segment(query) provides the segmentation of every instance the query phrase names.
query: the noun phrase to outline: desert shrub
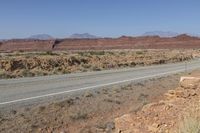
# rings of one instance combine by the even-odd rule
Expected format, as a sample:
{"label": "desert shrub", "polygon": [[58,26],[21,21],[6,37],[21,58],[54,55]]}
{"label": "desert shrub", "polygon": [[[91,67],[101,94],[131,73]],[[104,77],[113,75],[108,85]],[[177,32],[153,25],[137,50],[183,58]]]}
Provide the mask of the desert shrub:
{"label": "desert shrub", "polygon": [[23,53],[25,51],[23,50],[19,50],[20,53]]}
{"label": "desert shrub", "polygon": [[23,77],[31,77],[35,75],[31,72],[29,71],[31,70],[23,69],[25,70],[21,70],[21,72],[19,74]]}
{"label": "desert shrub", "polygon": [[114,55],[115,53],[111,51],[106,52],[110,55]]}
{"label": "desert shrub", "polygon": [[46,54],[48,55],[52,55],[52,51],[47,51]]}
{"label": "desert shrub", "polygon": [[149,95],[147,94],[145,94],[141,93],[137,99],[139,101],[146,101],[146,99],[147,99]]}
{"label": "desert shrub", "polygon": [[93,97],[93,94],[91,92],[87,91],[86,91],[83,96],[84,97]]}
{"label": "desert shrub", "polygon": [[78,64],[78,65],[82,63],[81,62],[77,57],[73,56],[72,56],[68,59],[68,63],[70,66]]}
{"label": "desert shrub", "polygon": [[71,114],[70,117],[72,120],[83,120],[88,118],[88,114],[82,111],[78,111],[78,112]]}
{"label": "desert shrub", "polygon": [[160,61],[159,59],[159,64],[163,64],[166,63],[166,60],[162,59]]}
{"label": "desert shrub", "polygon": [[0,78],[11,78],[11,76],[6,72],[5,71],[0,69]]}
{"label": "desert shrub", "polygon": [[89,54],[92,55],[105,55],[105,51],[90,51]]}
{"label": "desert shrub", "polygon": [[121,102],[117,100],[108,99],[104,99],[104,101],[110,103],[121,104]]}
{"label": "desert shrub", "polygon": [[31,55],[26,55],[24,56],[26,59],[31,58]]}
{"label": "desert shrub", "polygon": [[10,112],[10,113],[14,115],[17,114],[17,111],[12,109]]}
{"label": "desert shrub", "polygon": [[69,70],[65,69],[60,71],[64,74],[68,74],[71,73]]}
{"label": "desert shrub", "polygon": [[101,68],[97,67],[98,66],[93,66],[92,69],[94,71],[101,71]]}
{"label": "desert shrub", "polygon": [[86,52],[78,52],[77,54],[81,56],[87,56],[89,54]]}
{"label": "desert shrub", "polygon": [[143,50],[143,53],[147,53],[149,51],[147,50]]}
{"label": "desert shrub", "polygon": [[179,129],[179,133],[200,133],[200,103],[196,104],[191,107],[190,107],[189,111],[184,117],[181,123],[180,124]]}
{"label": "desert shrub", "polygon": [[136,51],[136,54],[139,55],[143,54],[143,51]]}
{"label": "desert shrub", "polygon": [[39,106],[38,108],[38,112],[42,112],[47,108],[44,106]]}
{"label": "desert shrub", "polygon": [[126,53],[124,52],[119,52],[119,55],[126,55]]}
{"label": "desert shrub", "polygon": [[124,90],[131,90],[133,88],[129,85],[127,86],[123,86],[119,89]]}
{"label": "desert shrub", "polygon": [[113,122],[103,122],[105,123],[101,122],[97,124],[96,127],[100,129],[102,129],[107,132],[110,133],[112,133],[115,128],[115,123]]}
{"label": "desert shrub", "polygon": [[4,70],[0,69],[0,75],[2,75],[6,72]]}
{"label": "desert shrub", "polygon": [[87,69],[92,67],[92,65],[90,64],[83,64],[82,67]]}
{"label": "desert shrub", "polygon": [[[56,107],[62,108],[65,107],[69,107],[73,105],[74,105],[75,102],[74,99],[68,98],[70,99],[66,99],[66,100],[54,103],[52,104]],[[72,117],[74,115],[73,113]]]}
{"label": "desert shrub", "polygon": [[33,69],[32,68],[31,73],[35,75],[33,76],[44,76],[46,72],[40,69],[35,69],[37,68]]}
{"label": "desert shrub", "polygon": [[131,62],[130,65],[131,66],[133,67],[137,65],[136,64],[135,62]]}
{"label": "desert shrub", "polygon": [[12,71],[20,69],[26,69],[26,61],[22,60],[20,60],[12,59],[10,62],[11,67],[10,68],[11,72]]}
{"label": "desert shrub", "polygon": [[15,51],[13,55],[11,53],[11,56],[15,55],[13,56],[20,56],[21,54],[21,52],[19,51]]}
{"label": "desert shrub", "polygon": [[46,55],[59,55],[51,51],[45,51],[47,52],[43,54]]}
{"label": "desert shrub", "polygon": [[179,130],[179,133],[200,133],[200,120],[196,118],[192,117],[186,117],[188,118],[184,118],[182,125]]}

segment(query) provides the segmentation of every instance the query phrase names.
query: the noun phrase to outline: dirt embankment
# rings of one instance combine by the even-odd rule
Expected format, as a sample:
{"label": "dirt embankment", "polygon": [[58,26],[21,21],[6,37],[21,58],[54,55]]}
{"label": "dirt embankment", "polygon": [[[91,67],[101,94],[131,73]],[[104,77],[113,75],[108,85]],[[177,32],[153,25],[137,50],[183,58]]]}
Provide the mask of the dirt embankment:
{"label": "dirt embankment", "polygon": [[115,123],[116,131],[118,133],[131,133],[129,132],[138,133],[196,133],[200,131],[200,102],[199,104],[200,96],[200,72],[194,72],[194,73],[190,75],[196,77],[191,79],[186,79],[180,82],[180,85],[174,90],[170,90],[164,95],[164,99],[158,102],[151,103],[144,106],[141,111],[139,111],[136,113],[132,113],[124,115],[121,117],[115,119]]}
{"label": "dirt embankment", "polygon": [[189,50],[138,50],[136,51],[92,51],[88,52],[66,53],[63,52],[29,53],[1,54],[0,59],[0,78],[7,78],[26,77],[37,76],[57,74],[63,74],[77,72],[93,71],[97,71],[111,69],[142,66],[157,64],[161,64],[179,62],[192,59],[195,56],[199,56],[199,51]]}
{"label": "dirt embankment", "polygon": [[158,36],[149,36],[135,37],[131,37],[123,36],[119,38],[110,38],[88,39],[74,39],[42,40],[35,40],[25,39],[11,40],[0,42],[0,51],[43,51],[64,50],[98,50],[119,49],[178,49],[176,48],[183,49],[189,49],[200,48],[200,38],[188,36],[188,35],[183,34],[176,37],[168,38],[162,38]]}

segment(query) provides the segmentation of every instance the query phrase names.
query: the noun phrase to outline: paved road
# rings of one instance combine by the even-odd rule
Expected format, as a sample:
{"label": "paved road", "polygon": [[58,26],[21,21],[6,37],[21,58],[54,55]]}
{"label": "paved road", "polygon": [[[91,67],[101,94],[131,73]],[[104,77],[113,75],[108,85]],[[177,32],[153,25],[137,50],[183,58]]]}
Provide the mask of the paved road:
{"label": "paved road", "polygon": [[[0,107],[13,105],[25,103],[30,103],[33,101],[38,102],[41,100],[46,99],[50,97],[58,97],[62,95],[67,95],[73,92],[78,92],[82,90],[99,88],[105,86],[117,84],[139,80],[142,80],[155,77],[167,75],[180,72],[185,71],[185,63],[177,63],[175,64],[168,64],[164,65],[152,66],[137,68],[126,69],[116,70],[110,70],[98,72],[93,72],[81,73],[62,75],[48,76],[40,77],[26,78],[12,79],[4,80],[0,80]],[[187,69],[190,70],[195,69],[200,67],[200,60],[199,59],[188,62]]]}

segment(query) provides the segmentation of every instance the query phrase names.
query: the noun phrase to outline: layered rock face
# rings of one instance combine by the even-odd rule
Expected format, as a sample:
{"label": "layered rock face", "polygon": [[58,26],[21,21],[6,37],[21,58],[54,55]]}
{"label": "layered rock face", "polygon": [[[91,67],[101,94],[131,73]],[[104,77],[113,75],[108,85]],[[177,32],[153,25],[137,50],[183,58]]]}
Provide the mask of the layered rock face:
{"label": "layered rock face", "polygon": [[[182,130],[186,131],[190,129],[183,129],[187,127],[183,127],[180,129],[181,122],[182,123],[183,122],[183,118],[187,113],[192,116],[194,111],[191,112],[191,109],[196,111],[199,107],[197,108],[191,105],[197,105],[200,98],[200,77],[199,75],[194,78],[187,78],[181,81],[179,87],[178,87],[174,90],[170,90],[169,92],[164,95],[164,99],[158,102],[153,103],[145,105],[142,110],[136,113],[132,114],[127,114],[121,117],[115,119],[116,132],[119,133],[174,133]],[[200,118],[200,114],[196,114],[199,116]],[[188,123],[186,124],[190,124],[192,123]]]}
{"label": "layered rock face", "polygon": [[29,39],[25,40],[13,40],[5,41],[0,43],[0,51],[4,51],[8,52],[15,51],[47,51],[52,50],[52,49],[54,42],[53,40],[32,40]]}

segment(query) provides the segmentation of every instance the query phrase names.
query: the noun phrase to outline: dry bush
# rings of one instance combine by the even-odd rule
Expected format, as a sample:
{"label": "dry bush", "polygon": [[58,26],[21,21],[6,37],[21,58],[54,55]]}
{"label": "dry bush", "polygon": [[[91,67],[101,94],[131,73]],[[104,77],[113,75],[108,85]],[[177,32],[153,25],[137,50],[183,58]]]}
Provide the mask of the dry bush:
{"label": "dry bush", "polygon": [[200,133],[200,100],[197,104],[191,105],[193,106],[188,108],[190,108],[189,110],[183,118],[182,122],[180,123],[179,130],[178,132],[181,133]]}
{"label": "dry bush", "polygon": [[109,99],[104,99],[105,102],[113,103],[117,104],[121,104],[121,102],[117,100]]}
{"label": "dry bush", "polygon": [[74,113],[70,115],[70,118],[73,120],[83,120],[88,118],[88,114],[85,112],[80,110],[80,111]]}
{"label": "dry bush", "polygon": [[0,69],[0,75],[4,75],[5,73],[5,71]]}
{"label": "dry bush", "polygon": [[90,51],[89,54],[92,55],[105,55],[105,51]]}
{"label": "dry bush", "polygon": [[93,94],[89,91],[85,91],[85,94],[84,92],[83,97],[93,97]]}
{"label": "dry bush", "polygon": [[8,74],[9,73],[4,70],[1,70],[0,68],[0,78],[11,78],[11,76],[12,75]]}
{"label": "dry bush", "polygon": [[136,54],[140,55],[144,54],[143,51],[136,51]]}

